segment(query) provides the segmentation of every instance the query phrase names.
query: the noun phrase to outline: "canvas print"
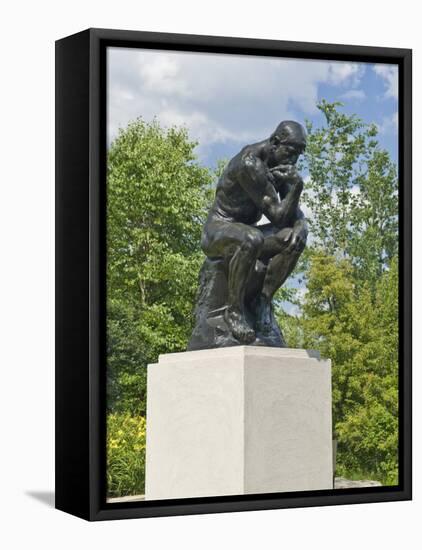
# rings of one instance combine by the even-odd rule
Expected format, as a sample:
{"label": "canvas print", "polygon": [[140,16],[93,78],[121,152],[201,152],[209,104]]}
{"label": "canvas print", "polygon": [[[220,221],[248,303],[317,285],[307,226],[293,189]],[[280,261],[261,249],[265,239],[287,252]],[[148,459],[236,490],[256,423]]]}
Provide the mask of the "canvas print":
{"label": "canvas print", "polygon": [[107,501],[117,502],[296,492],[398,485],[398,338],[399,278],[398,259],[398,65],[115,47],[107,47],[107,186],[106,193],[107,393]]}

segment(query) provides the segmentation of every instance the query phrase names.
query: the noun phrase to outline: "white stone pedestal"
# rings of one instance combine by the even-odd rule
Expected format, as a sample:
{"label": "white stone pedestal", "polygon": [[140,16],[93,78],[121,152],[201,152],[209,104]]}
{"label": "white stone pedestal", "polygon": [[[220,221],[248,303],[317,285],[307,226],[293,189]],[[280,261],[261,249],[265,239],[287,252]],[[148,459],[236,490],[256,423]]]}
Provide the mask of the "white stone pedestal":
{"label": "white stone pedestal", "polygon": [[331,370],[330,361],[319,360],[319,353],[302,350],[244,346],[161,355],[158,364],[148,365],[147,397],[146,499],[163,499],[327,489],[333,488],[331,404]]}

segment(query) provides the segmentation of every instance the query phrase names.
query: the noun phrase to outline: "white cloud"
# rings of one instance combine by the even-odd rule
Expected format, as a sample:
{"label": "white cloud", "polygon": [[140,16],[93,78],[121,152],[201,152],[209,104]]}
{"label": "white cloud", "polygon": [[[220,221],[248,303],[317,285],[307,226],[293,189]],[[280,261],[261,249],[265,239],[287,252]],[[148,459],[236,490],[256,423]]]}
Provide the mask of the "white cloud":
{"label": "white cloud", "polygon": [[165,108],[157,113],[157,118],[161,124],[167,127],[174,126],[183,126],[187,127],[200,143],[207,142],[225,142],[229,140],[237,140],[239,136],[232,133],[209,118],[206,114],[199,111],[186,111],[176,110],[169,108]]}
{"label": "white cloud", "polygon": [[377,64],[373,66],[374,72],[380,77],[384,80],[385,89],[385,97],[391,97],[397,99],[398,97],[398,67],[395,65],[387,65]]}
{"label": "white cloud", "polygon": [[332,84],[337,85],[348,83],[354,86],[358,85],[362,77],[365,70],[365,66],[361,64],[356,63],[338,62],[331,62],[329,65],[329,80]]}
{"label": "white cloud", "polygon": [[398,112],[396,111],[391,115],[387,117],[384,117],[381,122],[377,124],[379,133],[382,134],[386,134],[397,133],[398,129]]}
{"label": "white cloud", "polygon": [[173,58],[169,55],[162,54],[161,56],[154,56],[143,63],[139,58],[139,72],[145,90],[164,96],[172,96],[175,94],[189,97],[190,93],[187,84],[180,72],[180,66],[175,58]]}
{"label": "white cloud", "polygon": [[108,128],[109,140],[114,138],[118,129],[140,116],[146,120],[151,120],[155,117],[164,125],[183,125],[187,127],[192,138],[200,142],[203,150],[214,144],[241,144],[266,138],[281,120],[295,117],[298,111],[304,117],[315,114],[319,84],[326,83],[342,87],[357,85],[365,69],[363,64],[292,59],[281,59],[261,57],[177,52],[120,48],[109,48],[108,53]]}

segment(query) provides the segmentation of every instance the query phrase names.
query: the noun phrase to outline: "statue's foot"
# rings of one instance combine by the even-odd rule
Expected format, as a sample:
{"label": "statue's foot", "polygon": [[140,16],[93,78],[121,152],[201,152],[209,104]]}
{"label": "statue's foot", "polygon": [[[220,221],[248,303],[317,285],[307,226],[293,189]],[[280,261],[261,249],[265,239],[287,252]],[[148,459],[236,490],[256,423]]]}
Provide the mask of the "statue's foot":
{"label": "statue's foot", "polygon": [[256,313],[256,317],[257,321],[256,324],[258,332],[267,337],[271,332],[273,323],[272,314],[272,307],[271,300],[267,298],[262,294],[257,301]]}
{"label": "statue's foot", "polygon": [[250,327],[245,318],[244,314],[237,310],[232,308],[228,307],[224,314],[224,318],[233,336],[240,342],[246,344],[252,343],[255,339],[255,334],[254,330]]}

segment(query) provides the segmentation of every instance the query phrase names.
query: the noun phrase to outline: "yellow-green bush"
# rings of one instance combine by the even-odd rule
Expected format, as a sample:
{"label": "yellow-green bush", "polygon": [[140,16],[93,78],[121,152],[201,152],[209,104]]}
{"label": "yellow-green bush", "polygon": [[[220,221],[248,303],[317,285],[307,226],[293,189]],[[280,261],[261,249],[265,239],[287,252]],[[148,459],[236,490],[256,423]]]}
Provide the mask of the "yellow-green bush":
{"label": "yellow-green bush", "polygon": [[128,414],[109,414],[107,420],[107,473],[108,497],[115,497],[144,494],[145,470],[145,451],[146,421],[144,417],[138,416],[135,417]]}

